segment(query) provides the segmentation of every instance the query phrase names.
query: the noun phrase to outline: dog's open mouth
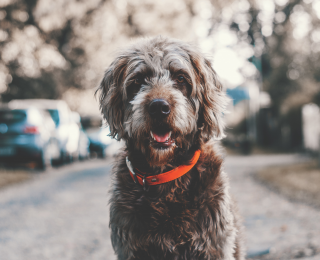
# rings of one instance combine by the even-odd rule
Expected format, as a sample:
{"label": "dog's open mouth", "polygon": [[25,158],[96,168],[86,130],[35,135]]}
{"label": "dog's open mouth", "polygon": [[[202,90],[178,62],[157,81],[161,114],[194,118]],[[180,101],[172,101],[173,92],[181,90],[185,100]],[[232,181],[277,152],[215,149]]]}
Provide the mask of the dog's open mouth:
{"label": "dog's open mouth", "polygon": [[172,133],[172,131],[167,129],[157,128],[159,129],[152,129],[154,130],[150,131],[151,139],[151,146],[158,149],[166,149],[171,147],[175,145],[175,142],[171,135]]}

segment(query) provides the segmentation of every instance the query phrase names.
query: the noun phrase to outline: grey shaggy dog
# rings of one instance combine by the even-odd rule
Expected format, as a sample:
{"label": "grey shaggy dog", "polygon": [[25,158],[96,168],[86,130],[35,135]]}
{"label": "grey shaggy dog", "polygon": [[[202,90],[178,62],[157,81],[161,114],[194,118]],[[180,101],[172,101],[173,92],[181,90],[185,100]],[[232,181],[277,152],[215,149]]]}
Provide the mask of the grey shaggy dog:
{"label": "grey shaggy dog", "polygon": [[[107,70],[99,87],[101,112],[108,123],[112,136],[126,142],[126,148],[119,156],[113,170],[114,181],[110,203],[110,223],[112,243],[119,260],[149,259],[154,260],[210,259],[239,260],[244,259],[240,231],[241,227],[235,206],[229,194],[228,176],[222,170],[223,159],[219,153],[219,147],[216,140],[224,136],[224,127],[222,117],[226,102],[225,95],[210,62],[192,45],[164,37],[156,37],[141,40],[119,54]],[[196,164],[181,177],[162,184],[145,187],[134,181],[126,164],[126,157],[131,162],[132,168],[149,176],[156,176],[180,166],[189,164],[195,153],[200,150],[201,154]]]}

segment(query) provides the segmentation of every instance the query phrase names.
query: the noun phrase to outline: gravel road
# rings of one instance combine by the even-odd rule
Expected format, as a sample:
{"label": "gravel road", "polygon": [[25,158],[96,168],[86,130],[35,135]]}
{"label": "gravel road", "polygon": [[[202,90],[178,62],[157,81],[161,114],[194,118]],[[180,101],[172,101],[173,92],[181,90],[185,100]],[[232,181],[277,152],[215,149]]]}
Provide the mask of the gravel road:
{"label": "gravel road", "polygon": [[[108,260],[115,259],[109,238],[108,219],[108,192],[110,181],[110,161],[94,160],[73,164],[38,175],[30,181],[0,190],[0,260]],[[272,165],[285,164],[305,160],[297,155],[260,155],[258,156],[231,156],[226,159],[225,168],[230,177],[231,187],[231,192],[237,200],[246,228],[246,239],[249,256],[258,255],[264,252],[269,252],[268,256],[287,256],[283,258],[269,258],[272,259],[293,259],[297,257],[307,260],[313,260],[320,259],[320,223],[320,211],[303,204],[292,202],[265,187],[254,179],[254,174],[259,168]]]}
{"label": "gravel road", "polygon": [[265,252],[269,252],[269,257],[264,259],[283,259],[287,260],[299,258],[299,259],[320,260],[320,211],[301,203],[292,202],[269,189],[255,180],[254,173],[266,166],[296,163],[306,161],[306,158],[296,155],[256,155],[254,156],[241,156],[227,157],[225,168],[229,175],[231,186],[231,192],[237,200],[240,211],[243,217],[246,230],[246,235],[248,254],[252,256]]}
{"label": "gravel road", "polygon": [[109,162],[95,160],[87,162],[74,164],[39,175],[34,180],[2,190],[0,194],[0,260],[85,260],[108,260],[115,259],[111,245],[108,224],[108,194],[110,166]]}

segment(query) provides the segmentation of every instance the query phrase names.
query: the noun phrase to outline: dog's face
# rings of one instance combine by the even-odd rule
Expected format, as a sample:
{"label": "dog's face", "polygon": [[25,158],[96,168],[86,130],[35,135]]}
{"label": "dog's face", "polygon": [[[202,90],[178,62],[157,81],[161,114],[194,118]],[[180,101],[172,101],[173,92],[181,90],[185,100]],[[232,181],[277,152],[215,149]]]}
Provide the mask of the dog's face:
{"label": "dog's face", "polygon": [[209,61],[204,58],[197,50],[190,45],[175,40],[159,37],[143,40],[120,54],[114,61],[107,70],[100,86],[100,108],[109,125],[112,136],[133,143],[136,149],[143,153],[150,165],[163,165],[173,157],[175,149],[188,149],[197,142],[205,142],[213,137],[221,137],[223,133],[223,124],[221,118],[225,103],[225,97]]}

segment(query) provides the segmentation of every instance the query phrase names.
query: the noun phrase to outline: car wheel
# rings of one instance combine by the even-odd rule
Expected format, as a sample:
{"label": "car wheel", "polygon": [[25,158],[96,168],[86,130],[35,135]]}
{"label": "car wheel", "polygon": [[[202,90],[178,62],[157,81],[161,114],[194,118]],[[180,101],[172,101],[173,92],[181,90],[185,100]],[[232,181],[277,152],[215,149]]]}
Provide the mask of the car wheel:
{"label": "car wheel", "polygon": [[98,157],[102,159],[106,158],[105,157],[105,153],[104,149],[100,149],[102,150],[98,153]]}
{"label": "car wheel", "polygon": [[40,170],[45,170],[51,167],[52,165],[52,161],[51,157],[50,152],[47,146],[42,150],[40,159],[37,164],[38,166],[37,168]]}
{"label": "car wheel", "polygon": [[61,151],[58,143],[56,142],[55,141],[55,145],[54,149],[57,149],[57,157],[56,155],[53,159],[52,157],[52,166],[59,166],[65,163],[65,156],[63,152],[64,151]]}

